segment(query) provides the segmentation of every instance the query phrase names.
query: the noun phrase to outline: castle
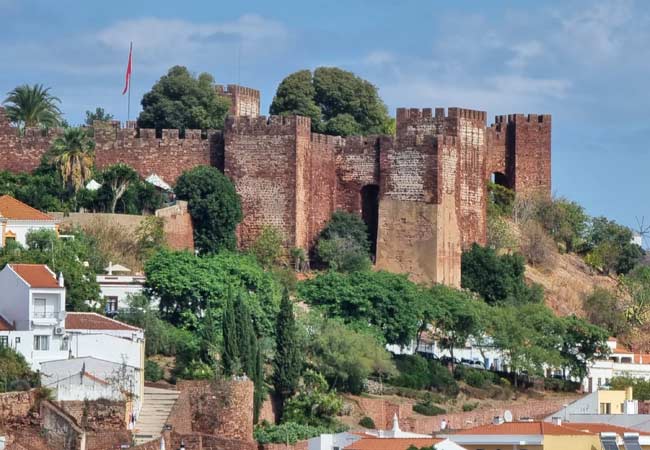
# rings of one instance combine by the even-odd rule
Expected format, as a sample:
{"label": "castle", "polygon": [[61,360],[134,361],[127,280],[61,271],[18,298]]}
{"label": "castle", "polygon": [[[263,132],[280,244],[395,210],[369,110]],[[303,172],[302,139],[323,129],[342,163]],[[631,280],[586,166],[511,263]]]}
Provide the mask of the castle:
{"label": "castle", "polygon": [[[123,128],[116,122],[95,124],[96,165],[101,168],[120,161],[132,165],[144,178],[154,173],[171,184],[184,171],[201,164],[218,167],[232,180],[241,198],[244,218],[238,229],[238,241],[243,248],[251,243],[266,224],[283,232],[287,246],[309,249],[334,211],[341,209],[360,215],[368,226],[377,268],[409,275],[415,281],[460,286],[460,253],[474,242],[485,244],[486,238],[487,182],[491,179],[521,194],[538,193],[551,196],[551,115],[518,114],[496,117],[495,123],[488,126],[486,112],[459,108],[413,109],[397,108],[395,136],[355,136],[346,138],[312,133],[310,118],[297,116],[259,116],[259,91],[234,85],[216,90],[231,99],[231,110],[223,131],[186,130],[182,139],[177,130],[136,129],[132,123]],[[43,131],[27,129],[22,137],[9,124],[0,108],[0,170],[30,171],[36,168],[58,130]]]}

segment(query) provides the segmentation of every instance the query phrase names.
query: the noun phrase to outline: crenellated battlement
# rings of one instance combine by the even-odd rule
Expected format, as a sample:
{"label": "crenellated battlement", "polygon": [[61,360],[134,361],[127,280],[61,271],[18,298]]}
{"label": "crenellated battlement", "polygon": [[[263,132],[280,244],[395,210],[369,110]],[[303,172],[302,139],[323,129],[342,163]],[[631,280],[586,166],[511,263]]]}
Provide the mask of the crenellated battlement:
{"label": "crenellated battlement", "polygon": [[329,135],[317,133],[310,133],[310,141],[314,143],[322,144],[326,145],[337,146],[341,145],[341,143],[345,142],[345,138],[339,136]]}
{"label": "crenellated battlement", "polygon": [[226,85],[216,85],[215,88],[218,94],[224,96],[236,95],[240,95],[257,98],[258,100],[260,97],[260,91],[252,88],[247,87],[234,84],[230,84]]}
{"label": "crenellated battlement", "polygon": [[119,121],[112,121],[108,122],[98,121],[94,121],[92,126],[97,140],[118,140],[122,141],[131,139],[152,140],[157,140],[165,142],[178,140],[179,141],[209,140],[213,135],[222,133],[218,130],[209,130],[205,131],[198,129],[185,129],[183,134],[177,129],[164,129],[159,131],[149,128],[137,128],[131,127],[135,122],[127,122],[123,128]]}
{"label": "crenellated battlement", "polygon": [[293,134],[298,130],[304,131],[311,134],[311,118],[300,116],[282,116],[274,115],[272,116],[259,116],[255,117],[247,116],[227,116],[225,128],[229,133],[231,131],[239,134],[252,133],[273,135],[271,134]]}
{"label": "crenellated battlement", "polygon": [[506,123],[521,123],[525,122],[534,123],[544,123],[551,124],[551,115],[547,114],[510,114],[508,115],[499,115],[495,116],[495,124],[491,126]]}

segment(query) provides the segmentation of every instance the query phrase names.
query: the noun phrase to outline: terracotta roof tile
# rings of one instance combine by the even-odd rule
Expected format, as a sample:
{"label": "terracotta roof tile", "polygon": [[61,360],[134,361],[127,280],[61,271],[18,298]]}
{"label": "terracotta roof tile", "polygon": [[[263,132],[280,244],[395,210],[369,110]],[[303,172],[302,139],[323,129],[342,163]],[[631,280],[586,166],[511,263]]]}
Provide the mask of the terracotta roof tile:
{"label": "terracotta roof tile", "polygon": [[40,211],[8,195],[2,195],[0,198],[0,216],[4,218],[18,220],[32,220],[55,221],[54,217]]}
{"label": "terracotta roof tile", "polygon": [[443,441],[443,439],[437,438],[387,438],[367,437],[361,439],[345,448],[345,450],[407,450],[412,444],[419,448],[432,446]]}
{"label": "terracotta roof tile", "polygon": [[59,288],[58,281],[56,277],[46,265],[38,264],[9,264],[10,268],[15,272],[33,288]]}
{"label": "terracotta roof tile", "polygon": [[69,312],[66,315],[65,324],[65,328],[69,330],[110,330],[133,331],[142,331],[141,329],[95,313]]}
{"label": "terracotta roof tile", "polygon": [[575,429],[596,434],[604,432],[612,432],[622,436],[625,433],[638,433],[644,436],[649,436],[650,434],[645,432],[624,427],[609,424],[601,423],[586,423],[564,422],[562,425],[566,427]]}
{"label": "terracotta roof tile", "polygon": [[481,426],[459,431],[454,434],[463,435],[593,435],[594,433],[580,430],[562,425],[557,425],[546,422],[508,422],[500,424],[492,424]]}
{"label": "terracotta roof tile", "polygon": [[14,328],[4,317],[0,316],[0,331],[10,331],[14,330]]}

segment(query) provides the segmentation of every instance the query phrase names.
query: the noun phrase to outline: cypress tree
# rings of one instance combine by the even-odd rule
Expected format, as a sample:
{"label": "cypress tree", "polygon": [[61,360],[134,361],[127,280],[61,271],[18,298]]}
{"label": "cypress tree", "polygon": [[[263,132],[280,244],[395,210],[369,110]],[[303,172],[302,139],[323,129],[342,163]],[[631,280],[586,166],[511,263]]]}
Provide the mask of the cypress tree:
{"label": "cypress tree", "polygon": [[239,356],[239,352],[237,326],[237,322],[232,298],[229,294],[224,307],[223,314],[222,328],[223,334],[223,349],[222,360],[224,375],[230,376],[239,374],[241,367]]}
{"label": "cypress tree", "polygon": [[288,292],[285,291],[281,303],[279,312],[276,323],[276,348],[274,364],[273,383],[276,393],[279,397],[282,404],[296,392],[303,367],[303,357],[298,338],[298,332],[293,310],[293,305],[289,297]]}
{"label": "cypress tree", "polygon": [[257,337],[254,329],[250,312],[244,300],[240,297],[237,301],[235,308],[237,335],[237,340],[239,352],[239,357],[241,370],[252,380],[254,379],[257,354]]}
{"label": "cypress tree", "polygon": [[264,379],[263,358],[262,351],[259,345],[259,342],[256,342],[256,349],[255,372],[253,380],[255,386],[254,395],[254,423],[258,423],[260,411],[266,395],[266,391],[264,383]]}

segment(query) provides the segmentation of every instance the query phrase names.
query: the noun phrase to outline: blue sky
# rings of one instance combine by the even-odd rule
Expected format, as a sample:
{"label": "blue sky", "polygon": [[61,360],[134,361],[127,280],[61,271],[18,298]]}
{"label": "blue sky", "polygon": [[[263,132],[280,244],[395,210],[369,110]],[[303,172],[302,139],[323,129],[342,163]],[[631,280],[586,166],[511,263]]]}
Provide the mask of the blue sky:
{"label": "blue sky", "polygon": [[219,83],[239,83],[260,89],[263,94],[262,110],[266,112],[278,83],[286,75],[298,69],[336,65],[352,71],[376,84],[392,115],[397,106],[417,107],[458,106],[486,110],[489,117],[506,113],[549,113],[553,115],[553,191],[583,204],[590,214],[607,216],[636,228],[635,216],[645,216],[650,223],[650,208],[646,199],[650,181],[645,175],[650,163],[647,140],[650,135],[650,10],[644,1],[457,1],[393,0],[265,1],[113,1],[109,2],[0,0],[0,94],[22,83],[43,83],[62,99],[62,107],[70,123],[81,123],[85,110],[101,106],[122,120],[126,119],[126,98],[121,96],[129,41],[134,41],[134,66],[131,109],[137,113],[141,96],[173,64],[184,64],[195,72],[210,72]]}

